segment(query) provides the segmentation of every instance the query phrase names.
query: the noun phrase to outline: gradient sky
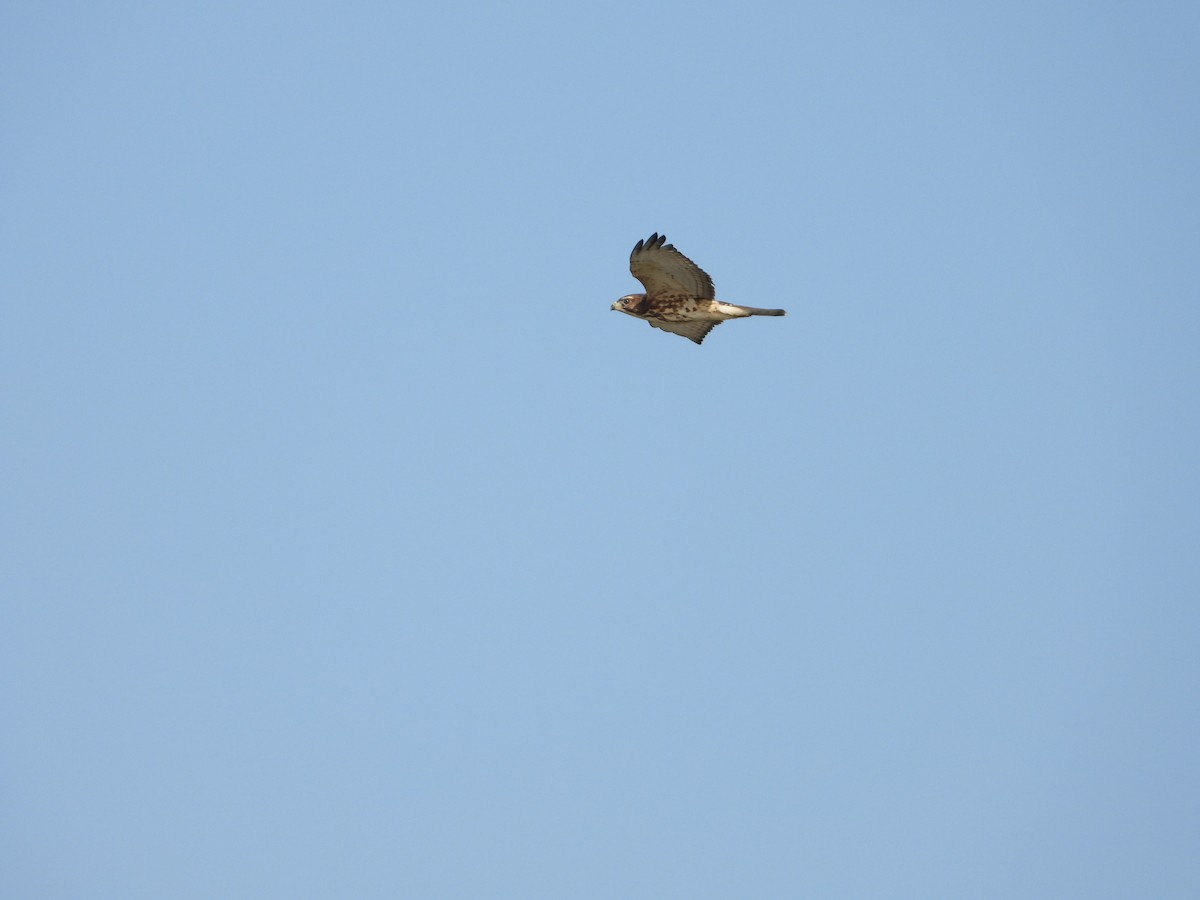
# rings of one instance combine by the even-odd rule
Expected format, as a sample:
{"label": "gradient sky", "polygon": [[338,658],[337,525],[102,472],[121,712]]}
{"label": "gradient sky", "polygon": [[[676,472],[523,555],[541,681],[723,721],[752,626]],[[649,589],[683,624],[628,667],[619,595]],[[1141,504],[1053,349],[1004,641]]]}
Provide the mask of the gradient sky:
{"label": "gradient sky", "polygon": [[[1200,889],[1200,9],[1195,3],[368,3],[239,3],[6,3],[0,13],[0,349],[3,559],[0,575],[0,866],[7,896],[26,898],[1196,898]],[[608,309],[633,289],[628,251],[657,230],[711,273],[722,298],[790,313],[723,325],[700,347]]]}

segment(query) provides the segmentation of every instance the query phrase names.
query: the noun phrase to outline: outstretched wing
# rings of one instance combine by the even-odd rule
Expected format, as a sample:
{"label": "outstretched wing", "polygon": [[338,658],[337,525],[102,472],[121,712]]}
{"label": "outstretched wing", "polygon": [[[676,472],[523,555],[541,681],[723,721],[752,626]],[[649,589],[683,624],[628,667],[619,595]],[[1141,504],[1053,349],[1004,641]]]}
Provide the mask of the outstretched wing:
{"label": "outstretched wing", "polygon": [[671,245],[665,243],[666,238],[656,233],[644,241],[639,240],[630,256],[630,270],[634,277],[642,283],[646,290],[647,298],[652,302],[659,293],[681,293],[703,299],[711,299],[716,296],[710,276]]}
{"label": "outstretched wing", "polygon": [[699,345],[711,330],[721,323],[720,321],[705,320],[671,321],[656,319],[646,319],[651,326],[686,337]]}

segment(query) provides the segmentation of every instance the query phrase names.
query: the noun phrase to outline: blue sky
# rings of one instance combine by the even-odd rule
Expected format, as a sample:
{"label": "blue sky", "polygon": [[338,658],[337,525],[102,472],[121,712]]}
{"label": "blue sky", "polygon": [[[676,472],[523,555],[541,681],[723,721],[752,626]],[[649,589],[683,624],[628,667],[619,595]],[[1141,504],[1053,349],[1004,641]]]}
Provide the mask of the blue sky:
{"label": "blue sky", "polygon": [[[1200,891],[1200,431],[1200,62],[1200,13],[1189,3],[836,4],[7,4],[0,14],[0,373],[3,479],[0,864],[13,897],[646,897],[1194,898]],[[701,348],[608,309],[633,289],[627,254],[656,230],[711,272],[722,299],[790,313],[724,325]]]}

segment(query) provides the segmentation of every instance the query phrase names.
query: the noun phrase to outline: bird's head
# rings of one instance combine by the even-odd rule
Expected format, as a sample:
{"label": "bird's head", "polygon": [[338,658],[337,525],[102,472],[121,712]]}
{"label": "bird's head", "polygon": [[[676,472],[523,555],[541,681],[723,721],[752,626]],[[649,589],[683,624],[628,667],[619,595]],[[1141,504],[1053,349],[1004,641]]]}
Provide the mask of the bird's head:
{"label": "bird's head", "polygon": [[637,315],[634,311],[641,303],[645,298],[645,294],[630,294],[622,297],[612,304],[611,309],[627,313],[633,315]]}

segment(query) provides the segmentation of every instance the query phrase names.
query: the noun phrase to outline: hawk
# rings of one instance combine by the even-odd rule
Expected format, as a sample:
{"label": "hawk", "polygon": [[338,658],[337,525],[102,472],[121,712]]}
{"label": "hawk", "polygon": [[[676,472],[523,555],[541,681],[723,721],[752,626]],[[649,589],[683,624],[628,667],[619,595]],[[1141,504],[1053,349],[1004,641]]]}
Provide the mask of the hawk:
{"label": "hawk", "polygon": [[666,237],[655,233],[648,240],[638,240],[630,256],[630,272],[645,288],[647,293],[626,295],[617,300],[610,308],[647,321],[651,326],[686,337],[699,345],[713,328],[729,319],[753,316],[782,316],[787,313],[781,309],[765,309],[735,305],[717,300],[711,277],[666,241]]}

